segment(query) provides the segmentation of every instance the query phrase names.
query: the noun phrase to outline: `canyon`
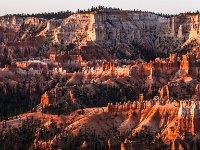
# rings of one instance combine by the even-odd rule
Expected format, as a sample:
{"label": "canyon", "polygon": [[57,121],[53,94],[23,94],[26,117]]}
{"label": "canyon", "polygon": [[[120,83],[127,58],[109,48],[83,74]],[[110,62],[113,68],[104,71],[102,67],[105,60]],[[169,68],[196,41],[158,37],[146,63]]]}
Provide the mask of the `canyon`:
{"label": "canyon", "polygon": [[164,15],[136,10],[132,11],[107,8],[100,8],[93,10],[73,13],[64,18],[53,18],[17,15],[9,15],[0,17],[0,113],[0,148],[5,149],[106,149],[112,150],[119,149],[123,150],[142,149],[199,149],[200,145],[199,133],[200,101],[200,13],[183,13],[176,15]]}

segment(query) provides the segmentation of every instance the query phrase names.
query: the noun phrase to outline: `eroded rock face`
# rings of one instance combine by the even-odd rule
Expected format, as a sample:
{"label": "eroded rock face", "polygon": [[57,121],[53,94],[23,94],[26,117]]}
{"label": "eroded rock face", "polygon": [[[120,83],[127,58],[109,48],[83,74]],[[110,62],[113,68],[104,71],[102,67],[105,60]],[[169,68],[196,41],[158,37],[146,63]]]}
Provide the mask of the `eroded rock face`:
{"label": "eroded rock face", "polygon": [[[35,142],[35,146],[43,145],[42,147],[47,149],[47,145],[55,145],[60,146],[58,142],[62,143],[61,138],[64,134],[64,130],[77,137],[84,133],[93,137],[95,133],[105,138],[106,144],[110,137],[109,148],[116,142],[122,143],[121,147],[125,148],[129,145],[133,146],[132,139],[120,139],[121,132],[125,138],[134,135],[138,132],[143,134],[149,130],[160,133],[155,136],[165,140],[171,140],[176,148],[184,139],[181,137],[190,132],[193,138],[198,133],[199,119],[199,101],[188,101],[187,105],[179,104],[179,100],[186,98],[189,93],[189,98],[199,99],[199,93],[200,89],[199,82],[200,69],[199,28],[199,15],[189,15],[185,14],[179,15],[169,18],[161,17],[155,14],[146,12],[110,10],[108,11],[74,14],[67,18],[58,20],[54,19],[49,20],[40,18],[28,17],[5,17],[0,20],[0,40],[2,43],[0,47],[0,61],[3,67],[0,70],[0,88],[3,104],[10,104],[8,105],[1,105],[1,112],[2,116],[8,116],[25,112],[27,109],[39,112],[27,115],[43,121],[44,126],[49,126],[51,117],[54,117],[59,123],[63,123],[63,128],[58,133],[54,132],[51,139],[45,142],[36,138]],[[152,49],[158,52],[166,53],[172,50],[178,50],[182,48],[190,49],[191,51],[184,55],[180,54],[170,54],[169,58],[157,58],[149,62],[145,62],[135,51],[136,48],[140,50],[143,48],[148,49]],[[90,145],[90,141],[81,141],[80,147],[86,147]],[[133,55],[138,55],[138,59],[127,60],[122,58],[134,58]],[[19,116],[22,120],[27,119],[26,116]],[[14,120],[17,125],[19,124],[20,120]],[[46,121],[41,112],[45,113]],[[143,91],[145,95],[138,95]],[[108,107],[101,107],[106,105],[109,101]],[[19,101],[23,104],[18,107]],[[8,122],[12,125],[12,119]],[[18,108],[13,108],[16,104]],[[58,114],[55,116],[50,114]],[[127,131],[129,135],[125,135]],[[156,95],[159,94],[160,98]]]}
{"label": "eroded rock face", "polygon": [[[131,139],[128,139],[128,137],[137,132],[142,132],[145,134],[144,128],[149,129],[153,132],[161,130],[163,131],[163,135],[168,135],[167,129],[172,126],[176,128],[175,122],[177,121],[178,108],[171,104],[162,105],[158,104],[151,107],[144,109],[137,109],[121,110],[116,116],[115,112],[107,112],[107,108],[104,107],[100,108],[89,108],[75,111],[69,115],[65,116],[52,115],[48,114],[35,113],[31,113],[18,116],[18,118],[14,120],[9,120],[6,122],[5,129],[7,129],[10,125],[12,129],[17,126],[20,127],[23,121],[31,117],[38,120],[41,120],[41,124],[53,131],[53,128],[57,127],[65,130],[57,130],[56,134],[52,135],[53,137],[47,140],[42,140],[42,132],[36,132],[35,134],[36,136],[34,142],[38,147],[41,144],[50,143],[47,145],[51,146],[56,145],[54,146],[60,147],[62,138],[67,136],[67,133],[70,132],[72,136],[77,136],[78,138],[76,142],[80,141],[80,145],[82,145],[82,135],[86,134],[89,138],[97,134],[101,138],[102,142],[102,146],[106,146],[104,140],[110,139],[108,143],[110,146],[108,147],[114,147],[118,145],[123,138],[121,140],[121,136],[125,136],[127,138],[125,141],[124,146],[130,148],[137,145],[132,145]],[[51,126],[52,122],[55,122],[54,127]],[[0,125],[4,124],[0,121]],[[113,125],[117,129],[113,129]],[[141,140],[138,144],[142,144]],[[90,142],[87,138],[87,142],[90,143]],[[47,144],[43,146],[46,148]],[[117,133],[120,132],[120,134]]]}
{"label": "eroded rock face", "polygon": [[[200,16],[198,15],[181,14],[170,18],[161,17],[153,13],[132,11],[109,10],[111,11],[89,12],[91,13],[74,14],[67,18],[58,20],[54,19],[49,20],[40,18],[30,17],[20,17],[12,16],[0,18],[0,33],[1,37],[0,42],[4,42],[4,44],[8,49],[11,46],[19,46],[19,49],[23,49],[27,48],[32,49],[37,52],[33,54],[27,54],[30,56],[38,56],[42,53],[46,58],[50,45],[40,41],[46,41],[46,42],[60,45],[68,45],[70,42],[80,46],[91,46],[91,43],[97,44],[102,52],[107,51],[109,56],[116,57],[135,58],[138,50],[146,49],[144,51],[153,50],[156,52],[166,53],[173,50],[188,49],[188,45],[192,46],[195,40],[199,44],[199,20]],[[95,47],[92,45],[92,51],[95,51]],[[16,48],[11,47],[13,52]],[[103,56],[107,59],[103,54],[97,54]],[[61,47],[56,50],[59,51]],[[23,46],[27,44],[27,47]],[[17,55],[15,52],[13,55]],[[95,53],[91,55],[95,56]]]}
{"label": "eroded rock face", "polygon": [[61,26],[54,30],[54,41],[60,43],[62,39],[63,41],[64,39],[64,43],[68,43],[72,42],[73,43],[79,43],[82,45],[86,45],[88,41],[96,41],[96,37],[94,25],[95,21],[94,17],[95,15],[91,13],[92,14],[75,14],[67,18],[62,21]]}
{"label": "eroded rock face", "polygon": [[198,134],[199,118],[199,102],[193,102],[195,101],[190,102],[186,101],[181,101],[180,104],[180,106],[178,114],[178,123],[177,132],[181,133],[179,134],[185,133],[189,133],[194,134],[192,135]]}

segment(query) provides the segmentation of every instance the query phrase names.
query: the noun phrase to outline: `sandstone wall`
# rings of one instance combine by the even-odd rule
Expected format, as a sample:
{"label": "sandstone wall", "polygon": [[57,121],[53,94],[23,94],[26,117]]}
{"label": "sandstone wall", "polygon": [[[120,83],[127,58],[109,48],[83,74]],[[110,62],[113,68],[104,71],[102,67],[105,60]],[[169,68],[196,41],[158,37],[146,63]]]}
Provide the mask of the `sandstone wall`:
{"label": "sandstone wall", "polygon": [[[19,17],[0,17],[0,27],[6,28],[15,29],[15,31],[20,31],[23,37],[31,32],[27,30],[33,28],[38,30],[38,35],[44,35],[47,39],[49,35],[53,37],[53,42],[57,42],[60,43],[62,39],[66,43],[74,42],[85,45],[90,41],[95,41],[103,46],[114,45],[118,43],[131,43],[133,42],[148,49],[149,48],[159,51],[165,51],[174,49],[179,48],[185,44],[189,43],[193,39],[199,39],[200,33],[199,21],[200,15],[189,15],[185,14],[179,15],[169,18],[161,17],[155,14],[151,13],[143,12],[121,11],[112,11],[108,12],[88,13],[78,14],[74,14],[69,17],[65,19],[61,20],[52,19],[50,20],[28,17],[24,19]],[[25,25],[25,29],[21,28]]]}
{"label": "sandstone wall", "polygon": [[[29,54],[30,56],[39,55],[47,57],[47,52],[51,44],[65,45],[61,48],[63,48],[70,43],[74,43],[80,46],[86,46],[93,45],[87,52],[87,56],[82,55],[83,59],[93,59],[95,55],[102,59],[123,57],[128,58],[137,58],[142,50],[148,51],[149,50],[153,50],[156,52],[168,53],[170,51],[181,49],[189,49],[199,43],[200,39],[199,15],[191,15],[183,14],[168,18],[162,17],[153,13],[128,11],[105,11],[99,12],[74,14],[65,19],[54,19],[48,20],[40,18],[29,17],[25,18],[12,16],[8,17],[0,17],[0,42],[4,42],[0,48],[3,49],[3,44],[8,43],[7,46],[17,46],[21,49],[25,49],[24,45],[35,52]],[[164,70],[169,70],[169,66],[163,67]],[[12,47],[11,51],[17,51],[17,49]],[[22,53],[20,57],[26,57]],[[18,54],[13,53],[14,57]],[[61,49],[60,46],[57,51]]]}

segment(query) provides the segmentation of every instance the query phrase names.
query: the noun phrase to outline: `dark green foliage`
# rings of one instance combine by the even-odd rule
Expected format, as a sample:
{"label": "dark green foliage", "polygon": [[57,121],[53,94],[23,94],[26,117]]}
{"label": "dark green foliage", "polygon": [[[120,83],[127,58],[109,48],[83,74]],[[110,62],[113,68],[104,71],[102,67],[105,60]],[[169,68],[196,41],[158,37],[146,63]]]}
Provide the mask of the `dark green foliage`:
{"label": "dark green foliage", "polygon": [[[10,116],[15,115],[19,115],[17,114],[23,113],[27,111],[29,111],[40,102],[38,100],[40,99],[38,94],[39,94],[37,90],[34,96],[33,95],[31,100],[29,90],[25,90],[25,84],[22,85],[20,84],[17,85],[17,89],[15,92],[14,88],[13,88],[8,85],[3,86],[5,87],[0,87],[0,95],[1,99],[0,104],[0,119],[5,119]],[[4,93],[4,91],[6,88],[6,93]]]}
{"label": "dark green foliage", "polygon": [[191,15],[195,15],[200,14],[200,11],[198,10],[194,11],[193,12],[191,11],[186,12],[184,13],[179,14],[181,15],[186,15],[184,14]]}
{"label": "dark green foliage", "polygon": [[51,123],[48,127],[48,128],[44,126],[41,127],[39,131],[39,136],[40,134],[39,139],[39,140],[46,141],[46,142],[53,139],[54,136],[61,132],[61,129],[56,127],[58,126],[57,125],[55,121],[53,120],[51,120]]}
{"label": "dark green foliage", "polygon": [[66,46],[66,51],[70,51],[74,49],[76,46],[76,44],[72,43],[70,43],[70,44]]}
{"label": "dark green foliage", "polygon": [[[15,16],[20,17],[34,17],[48,19],[48,20],[51,19],[55,18],[56,19],[64,19],[68,17],[73,14],[71,11],[62,11],[58,12],[55,12],[57,13],[51,12],[48,13],[44,12],[46,13],[31,14],[14,14],[14,17]],[[13,16],[13,15],[11,15],[8,14],[8,15],[5,16]]]}
{"label": "dark green foliage", "polygon": [[[36,76],[31,77],[27,76],[16,75],[17,81],[18,82],[16,86],[17,87],[12,86],[7,82],[6,81],[7,79],[4,80],[4,85],[0,85],[0,120],[5,119],[11,116],[14,116],[30,111],[40,103],[40,100],[41,96],[45,91],[50,89],[54,87],[58,81],[57,79],[51,81],[49,78],[48,74],[41,76],[40,77]],[[33,78],[37,78],[37,82],[32,83],[31,80],[35,79]],[[42,88],[42,84],[44,84],[46,88]]]}
{"label": "dark green foliage", "polygon": [[112,102],[114,103],[122,101],[131,100],[133,97],[134,93],[134,89],[133,89],[129,87],[123,87],[123,89],[119,87],[109,86],[102,84],[93,84],[93,89],[97,89],[94,94],[89,95],[91,94],[88,91],[90,90],[85,87],[83,87],[85,89],[80,89],[81,87],[78,87],[74,89],[74,94],[75,96],[81,104],[83,106],[95,107],[98,106],[106,106],[108,102]]}
{"label": "dark green foliage", "polygon": [[39,126],[38,121],[34,121],[32,117],[31,119],[28,119],[23,122],[21,127],[12,129],[10,129],[4,133],[2,132],[3,130],[0,131],[0,149],[5,150],[26,150],[30,148],[33,144],[35,138],[34,134],[35,135],[36,130],[38,127]]}
{"label": "dark green foliage", "polygon": [[145,149],[146,148],[150,149],[159,150],[161,149],[166,150],[170,149],[169,145],[165,144],[165,143],[162,138],[160,138],[156,137],[156,133],[153,133],[148,130],[145,129],[144,131],[141,131],[131,138],[132,142],[133,140],[135,144],[136,142],[139,146],[140,144],[140,147]]}
{"label": "dark green foliage", "polygon": [[133,42],[132,45],[133,46],[135,50],[134,52],[137,56],[137,57],[141,56],[141,58],[148,62],[151,60],[153,60],[158,57],[165,58],[169,57],[169,54],[162,52],[164,53],[160,52],[157,52],[152,49],[148,49],[140,45],[135,42]]}
{"label": "dark green foliage", "polygon": [[[32,147],[33,149],[34,140],[44,141],[46,142],[53,139],[53,138],[63,130],[63,128],[58,128],[56,122],[53,120],[51,120],[51,124],[47,127],[43,126],[40,122],[39,120],[35,120],[32,118],[27,118],[22,124],[22,126],[18,128],[11,129],[7,130],[9,131],[3,132],[4,128],[0,131],[0,149],[5,150],[26,150]],[[36,148],[39,149],[40,149],[40,147]]]}

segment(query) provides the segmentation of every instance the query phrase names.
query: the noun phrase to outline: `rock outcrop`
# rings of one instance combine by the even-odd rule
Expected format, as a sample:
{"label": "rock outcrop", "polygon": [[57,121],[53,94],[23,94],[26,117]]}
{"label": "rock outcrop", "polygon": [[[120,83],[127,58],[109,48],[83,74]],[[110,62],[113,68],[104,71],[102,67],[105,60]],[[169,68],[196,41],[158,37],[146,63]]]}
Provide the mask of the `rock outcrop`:
{"label": "rock outcrop", "polygon": [[[68,44],[73,43],[80,47],[85,46],[91,47],[91,43],[98,46],[98,47],[103,53],[108,52],[110,58],[116,57],[121,58],[138,58],[138,53],[142,53],[142,48],[146,51],[153,50],[152,52],[167,53],[174,50],[187,49],[194,46],[196,41],[198,43],[200,38],[199,31],[200,30],[199,23],[200,14],[182,14],[171,17],[170,18],[162,17],[153,13],[137,11],[122,11],[109,9],[111,10],[102,10],[102,11],[74,14],[65,19],[53,19],[49,20],[41,18],[31,17],[7,16],[0,18],[0,34],[2,38],[0,40],[3,44],[0,49],[11,49],[11,54],[12,58],[43,56],[47,57],[47,53],[50,48],[50,43],[62,46],[57,47],[57,52],[65,49]],[[17,55],[16,50],[17,45],[21,52]],[[93,52],[96,47],[92,46]],[[92,53],[93,57],[98,54]],[[22,52],[26,48],[26,52]],[[102,55],[107,59],[103,54],[99,54]],[[26,53],[26,55],[22,54]]]}

